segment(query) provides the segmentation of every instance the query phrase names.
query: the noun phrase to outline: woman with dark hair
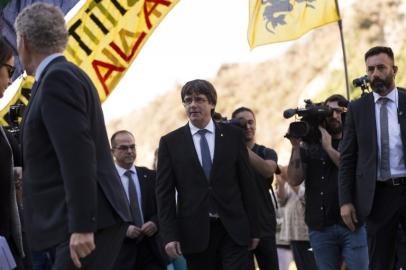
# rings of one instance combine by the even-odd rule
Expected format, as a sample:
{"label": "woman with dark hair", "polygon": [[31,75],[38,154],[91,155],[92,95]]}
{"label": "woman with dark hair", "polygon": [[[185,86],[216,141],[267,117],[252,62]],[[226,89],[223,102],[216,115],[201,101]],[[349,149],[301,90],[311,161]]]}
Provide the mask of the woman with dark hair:
{"label": "woman with dark hair", "polygon": [[[5,237],[17,264],[17,269],[24,269],[23,264],[27,263],[24,259],[26,256],[23,246],[23,240],[21,222],[18,207],[15,184],[16,171],[15,170],[15,163],[19,158],[18,145],[2,126],[0,126],[0,235]],[[11,47],[0,37],[0,98],[2,98],[5,90],[11,83],[11,78],[15,70],[14,63],[14,59]]]}

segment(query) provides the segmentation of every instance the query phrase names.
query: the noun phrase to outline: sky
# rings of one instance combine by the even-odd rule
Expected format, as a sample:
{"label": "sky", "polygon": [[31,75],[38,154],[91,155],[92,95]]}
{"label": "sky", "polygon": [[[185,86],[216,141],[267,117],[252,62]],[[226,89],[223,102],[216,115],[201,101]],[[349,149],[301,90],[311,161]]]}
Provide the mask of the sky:
{"label": "sky", "polygon": [[178,4],[172,9],[151,36],[132,65],[111,95],[103,104],[106,121],[113,119],[145,106],[157,96],[175,88],[176,84],[183,84],[188,81],[196,78],[209,79],[213,78],[222,64],[227,63],[247,63],[264,61],[281,53],[286,50],[290,43],[281,43],[259,47],[251,51],[248,45],[247,36],[249,0],[180,0]]}
{"label": "sky", "polygon": [[[152,34],[123,78],[113,92],[103,104],[103,109],[105,116],[106,122],[147,106],[156,97],[174,89],[177,84],[181,85],[190,80],[199,78],[209,80],[213,78],[222,64],[231,63],[255,63],[265,61],[282,54],[293,42],[288,42],[265,45],[251,50],[248,45],[247,36],[249,9],[249,0],[180,0],[176,6],[171,10]],[[16,90],[6,91],[6,97],[0,100],[0,109],[13,95]],[[354,0],[338,0],[341,11]],[[16,84],[9,88],[15,88]]]}

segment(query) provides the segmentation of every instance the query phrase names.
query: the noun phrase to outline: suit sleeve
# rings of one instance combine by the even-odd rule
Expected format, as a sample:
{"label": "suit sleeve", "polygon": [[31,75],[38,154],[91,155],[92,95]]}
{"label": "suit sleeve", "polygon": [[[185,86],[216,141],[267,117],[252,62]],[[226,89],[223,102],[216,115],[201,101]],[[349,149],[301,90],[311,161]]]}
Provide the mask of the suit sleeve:
{"label": "suit sleeve", "polygon": [[243,202],[245,209],[249,219],[250,231],[252,238],[260,238],[259,221],[259,210],[258,204],[256,199],[259,195],[259,191],[257,186],[255,180],[251,165],[250,166],[248,155],[248,151],[245,145],[242,132],[241,131],[239,138],[239,147],[238,168],[238,172]]}
{"label": "suit sleeve", "polygon": [[340,206],[349,203],[353,203],[353,199],[355,179],[355,172],[356,168],[358,147],[357,144],[357,137],[355,129],[353,104],[351,102],[349,105],[343,134],[344,136],[339,147],[340,153],[339,181],[339,200]]}
{"label": "suit sleeve", "polygon": [[43,81],[41,111],[43,122],[48,134],[59,163],[61,173],[65,191],[65,198],[67,206],[69,232],[90,232],[96,230],[96,224],[95,219],[96,215],[97,195],[96,162],[96,156],[95,145],[90,133],[90,124],[87,115],[88,102],[91,102],[87,93],[90,89],[86,89],[85,83],[80,81],[75,75],[68,70],[57,69],[50,72]]}
{"label": "suit sleeve", "polygon": [[156,182],[156,172],[154,171],[148,170],[149,177],[149,181],[151,181],[151,183],[149,183],[151,187],[151,193],[148,193],[148,196],[152,196],[152,198],[151,203],[152,201],[151,210],[151,214],[152,214],[149,218],[149,220],[153,222],[158,228],[159,226],[159,225],[157,213],[157,207],[155,190]]}
{"label": "suit sleeve", "polygon": [[171,159],[165,138],[161,138],[158,151],[158,160],[156,186],[156,191],[158,214],[158,218],[160,225],[160,231],[165,244],[174,241],[179,241],[179,234],[176,219],[176,211],[175,188],[175,183],[174,174],[171,163]]}

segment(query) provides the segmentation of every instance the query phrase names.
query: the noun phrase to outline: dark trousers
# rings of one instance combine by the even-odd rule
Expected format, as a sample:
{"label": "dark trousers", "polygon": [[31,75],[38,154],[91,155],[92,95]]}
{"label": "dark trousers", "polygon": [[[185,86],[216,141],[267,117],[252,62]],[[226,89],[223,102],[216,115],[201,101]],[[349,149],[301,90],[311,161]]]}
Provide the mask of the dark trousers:
{"label": "dark trousers", "polygon": [[309,249],[311,248],[310,243],[309,241],[291,241],[291,247],[295,263],[298,270],[317,270],[317,268],[313,252]]}
{"label": "dark trousers", "polygon": [[193,254],[184,254],[187,262],[187,270],[247,270],[248,266],[248,246],[241,246],[235,243],[228,234],[220,220],[221,219],[215,219],[210,222],[210,236],[208,248],[202,252]]}
{"label": "dark trousers", "polygon": [[400,222],[404,228],[406,224],[406,186],[388,186],[381,183],[377,182],[373,206],[370,214],[367,219],[368,246],[369,254],[369,268],[372,270],[393,269],[395,265],[396,248],[396,244],[398,228]]}
{"label": "dark trousers", "polygon": [[[95,233],[95,242],[96,248],[91,254],[81,260],[82,265],[82,269],[101,270],[99,269],[107,270],[111,269],[117,256],[125,236],[128,225],[129,224],[121,223],[108,228],[100,230]],[[69,239],[55,247],[55,260],[51,270],[70,270],[77,269],[74,264],[70,256],[69,243]]]}
{"label": "dark trousers", "polygon": [[153,240],[145,238],[139,242],[135,239],[126,238],[124,241],[114,265],[113,269],[116,270],[165,270],[167,266],[163,265],[163,264],[161,259],[156,257],[157,255],[153,253],[149,240]]}
{"label": "dark trousers", "polygon": [[275,236],[262,237],[256,249],[250,254],[249,259],[249,268],[247,269],[255,270],[254,255],[257,261],[260,270],[279,270],[279,265],[277,251]]}

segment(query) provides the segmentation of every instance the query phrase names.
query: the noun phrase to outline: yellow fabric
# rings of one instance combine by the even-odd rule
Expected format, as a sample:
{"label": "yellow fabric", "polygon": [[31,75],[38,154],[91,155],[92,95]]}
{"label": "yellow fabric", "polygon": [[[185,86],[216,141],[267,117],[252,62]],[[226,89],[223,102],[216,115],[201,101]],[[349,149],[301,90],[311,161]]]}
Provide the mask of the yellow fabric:
{"label": "yellow fabric", "polygon": [[88,0],[80,10],[68,23],[68,27],[70,31],[70,36],[65,55],[68,59],[76,64],[86,71],[96,86],[98,90],[101,101],[104,101],[113,90],[134,60],[149,37],[153,32],[157,26],[171,9],[180,0],[138,0],[116,1],[106,0],[98,2],[93,0]]}
{"label": "yellow fabric", "polygon": [[339,20],[339,16],[335,0],[250,0],[249,15],[248,40],[251,48],[266,44],[291,40],[297,39],[312,29]]}
{"label": "yellow fabric", "polygon": [[[69,38],[67,48],[64,53],[66,58],[80,67],[87,73],[97,88],[99,96],[102,103],[109,96],[134,60],[149,37],[171,9],[177,4],[180,0],[132,0],[120,1],[102,0],[98,1],[92,0],[86,0],[82,7],[67,23],[69,31]],[[22,81],[18,90],[13,98],[4,108],[0,108],[0,124],[7,127],[9,107],[14,104],[19,103],[27,105],[30,94],[29,90],[32,84],[33,77],[25,77]]]}

